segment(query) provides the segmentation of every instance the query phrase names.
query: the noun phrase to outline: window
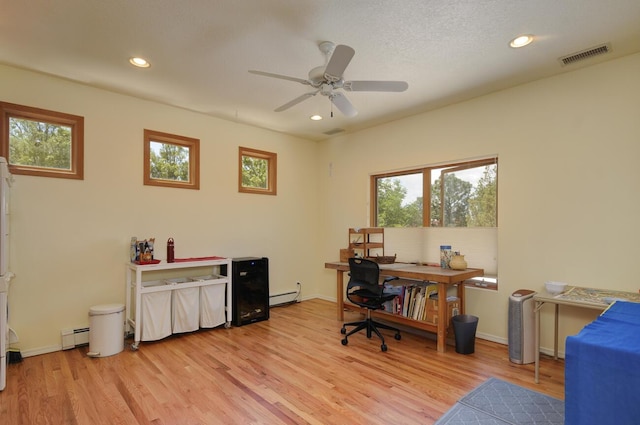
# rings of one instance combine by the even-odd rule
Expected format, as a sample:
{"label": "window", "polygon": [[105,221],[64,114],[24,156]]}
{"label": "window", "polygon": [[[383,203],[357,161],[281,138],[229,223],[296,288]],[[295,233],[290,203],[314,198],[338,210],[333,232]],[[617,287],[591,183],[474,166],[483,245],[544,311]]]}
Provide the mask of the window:
{"label": "window", "polygon": [[248,148],[239,147],[239,192],[263,194],[276,195],[277,191],[276,177],[277,175],[277,154]]}
{"label": "window", "polygon": [[199,139],[185,137],[144,129],[144,185],[192,189],[199,190]]}
{"label": "window", "polygon": [[83,117],[52,111],[8,103],[0,102],[2,114],[0,155],[6,158],[11,173],[37,176],[76,179],[83,180],[83,153],[84,121]]}
{"label": "window", "polygon": [[[381,174],[371,176],[372,200],[372,222],[375,227],[497,227],[497,157],[483,160],[471,161],[419,168],[405,171]],[[425,206],[423,199],[431,200]]]}

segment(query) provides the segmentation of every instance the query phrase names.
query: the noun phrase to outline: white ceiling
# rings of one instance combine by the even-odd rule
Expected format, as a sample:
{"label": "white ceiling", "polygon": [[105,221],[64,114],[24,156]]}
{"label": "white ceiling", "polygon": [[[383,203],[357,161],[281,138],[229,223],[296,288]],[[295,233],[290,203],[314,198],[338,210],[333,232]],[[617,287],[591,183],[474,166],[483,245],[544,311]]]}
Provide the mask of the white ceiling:
{"label": "white ceiling", "polygon": [[[324,133],[336,129],[353,131],[534,80],[640,51],[640,0],[203,0],[62,0],[0,0],[0,63],[50,74],[94,86],[314,140],[328,138]],[[359,112],[356,117],[346,118],[334,107],[334,117],[330,119],[331,104],[328,98],[318,95],[280,113],[273,110],[310,90],[299,83],[247,73],[251,69],[306,79],[309,70],[326,62],[317,45],[325,40],[354,47],[355,54],[343,77],[347,80],[407,80],[409,89],[401,93],[344,92]],[[557,58],[606,43],[610,43],[611,52],[563,67]],[[518,50],[508,47],[509,40],[522,33],[536,35],[536,42]],[[136,69],[127,62],[131,56],[143,56],[152,63],[149,69]],[[326,117],[317,123],[308,119],[315,112]]]}

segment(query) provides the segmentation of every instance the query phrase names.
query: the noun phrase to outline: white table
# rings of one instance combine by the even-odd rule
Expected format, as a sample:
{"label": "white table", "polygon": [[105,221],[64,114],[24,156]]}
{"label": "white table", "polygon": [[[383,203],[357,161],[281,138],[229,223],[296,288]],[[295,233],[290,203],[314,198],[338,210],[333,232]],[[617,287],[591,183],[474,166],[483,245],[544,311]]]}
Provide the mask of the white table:
{"label": "white table", "polygon": [[[219,284],[226,284],[225,295],[226,327],[229,327],[233,317],[232,306],[232,281],[231,270],[232,262],[231,258],[215,257],[216,258],[196,261],[177,261],[173,263],[167,263],[163,261],[157,264],[138,265],[133,263],[126,263],[126,312],[125,329],[128,334],[134,328],[134,342],[131,347],[135,351],[141,341],[142,331],[142,295],[155,292],[160,292]],[[164,284],[145,287],[143,279],[143,273],[183,269],[197,269],[199,268],[211,269],[212,274],[210,279],[191,281],[174,285]]]}

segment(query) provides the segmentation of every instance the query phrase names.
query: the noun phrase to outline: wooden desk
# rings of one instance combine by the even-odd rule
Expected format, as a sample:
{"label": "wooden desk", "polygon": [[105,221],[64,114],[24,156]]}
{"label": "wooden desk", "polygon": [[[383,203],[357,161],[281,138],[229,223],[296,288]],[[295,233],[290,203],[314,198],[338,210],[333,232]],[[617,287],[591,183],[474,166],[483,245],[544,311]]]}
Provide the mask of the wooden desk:
{"label": "wooden desk", "polygon": [[[414,264],[396,263],[392,264],[380,264],[380,273],[384,276],[393,276],[401,278],[438,283],[438,312],[447,312],[446,296],[448,287],[462,282],[470,278],[484,276],[484,269],[454,270],[431,266],[418,266]],[[402,324],[435,333],[437,334],[437,351],[446,352],[446,336],[448,324],[445,320],[439,320],[437,325],[377,310],[372,312],[373,316],[385,320]],[[325,268],[337,270],[337,290],[336,294],[337,304],[337,317],[339,321],[344,321],[344,273],[349,271],[349,263],[335,262],[326,262]],[[464,294],[464,286],[460,283],[457,287],[457,294],[460,301],[460,314],[464,314],[465,309]],[[349,303],[349,307],[358,308]]]}
{"label": "wooden desk", "polygon": [[597,289],[572,286],[568,286],[563,293],[556,295],[552,295],[545,291],[536,294],[533,298],[536,304],[534,309],[535,313],[535,340],[534,344],[536,349],[535,358],[535,383],[539,383],[540,331],[540,309],[546,303],[554,304],[555,310],[554,333],[554,359],[558,359],[558,321],[559,305],[566,305],[599,310],[603,311],[608,308],[613,300],[624,300],[634,302],[640,302],[640,294],[631,292]]}

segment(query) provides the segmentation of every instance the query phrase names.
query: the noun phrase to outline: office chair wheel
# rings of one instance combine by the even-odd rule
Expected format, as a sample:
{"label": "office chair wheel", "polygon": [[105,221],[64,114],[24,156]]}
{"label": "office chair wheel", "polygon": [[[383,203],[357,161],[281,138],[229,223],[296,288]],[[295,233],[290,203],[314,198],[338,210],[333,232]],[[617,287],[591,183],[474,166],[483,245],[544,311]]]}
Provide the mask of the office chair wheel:
{"label": "office chair wheel", "polygon": [[346,328],[343,326],[340,331],[342,335],[346,334]]}
{"label": "office chair wheel", "polygon": [[342,345],[346,346],[348,343],[348,342],[347,338],[345,338],[341,340]]}
{"label": "office chair wheel", "polygon": [[383,343],[381,346],[381,350],[382,352],[386,352],[387,350],[387,345]]}
{"label": "office chair wheel", "polygon": [[394,335],[395,340],[401,340],[401,335],[402,334],[398,333]]}

